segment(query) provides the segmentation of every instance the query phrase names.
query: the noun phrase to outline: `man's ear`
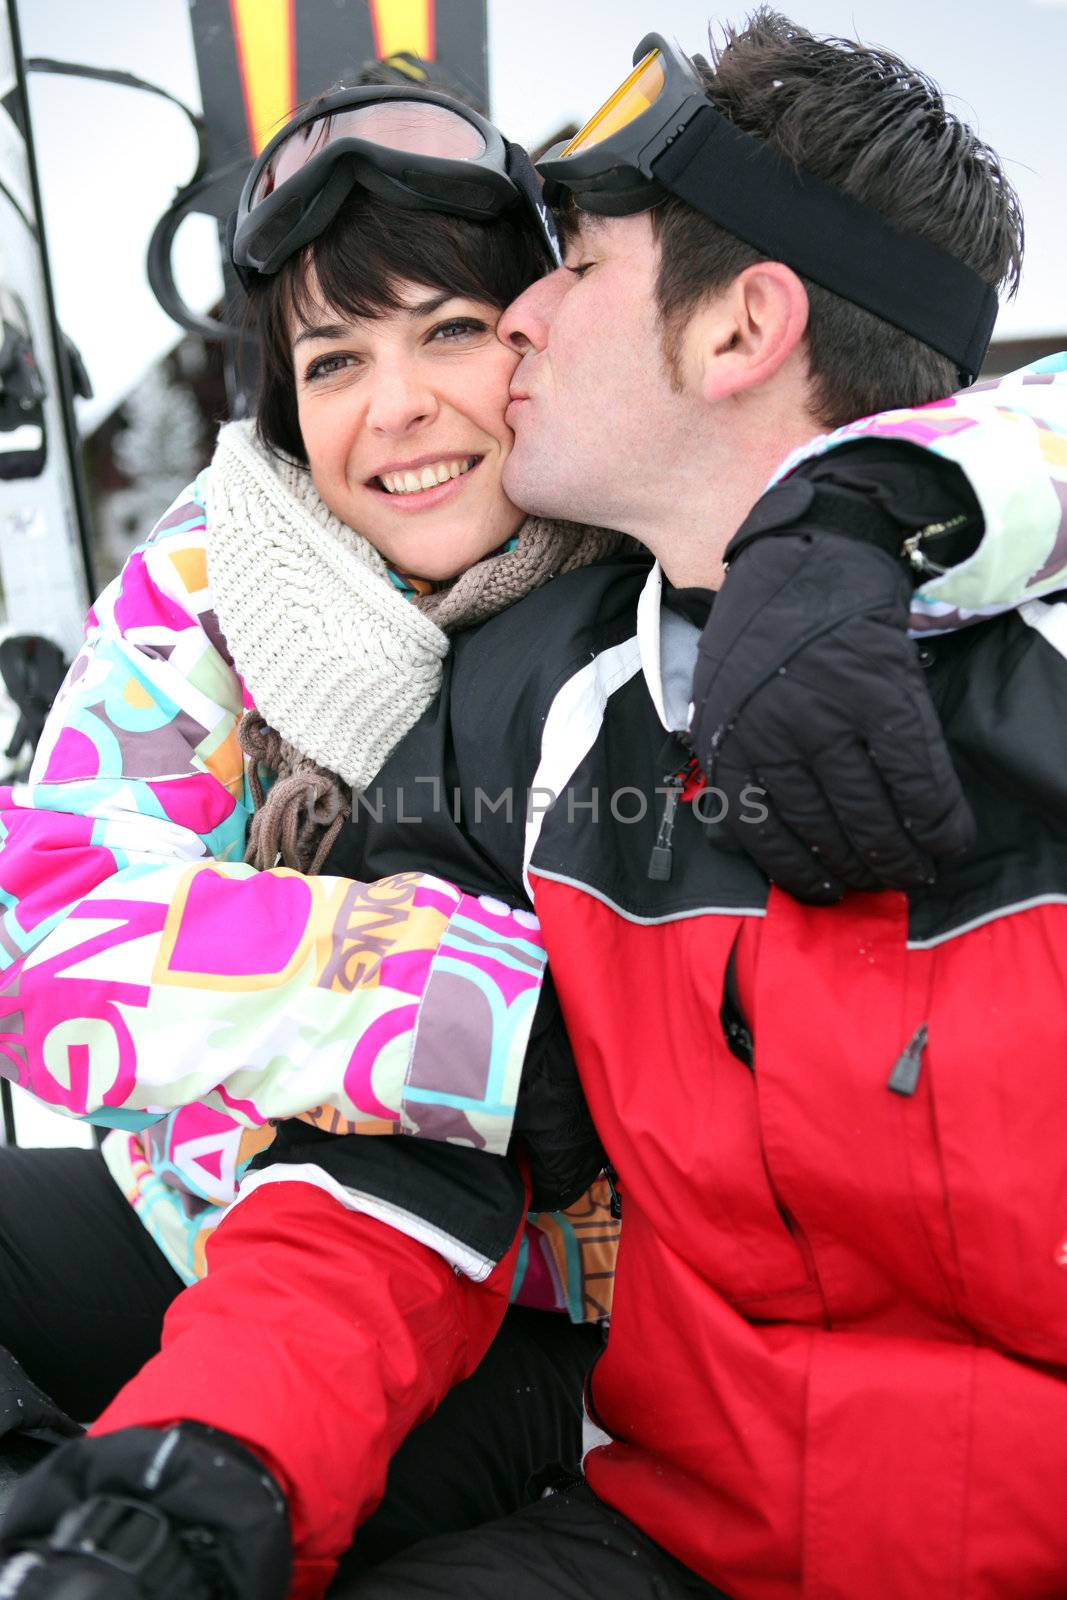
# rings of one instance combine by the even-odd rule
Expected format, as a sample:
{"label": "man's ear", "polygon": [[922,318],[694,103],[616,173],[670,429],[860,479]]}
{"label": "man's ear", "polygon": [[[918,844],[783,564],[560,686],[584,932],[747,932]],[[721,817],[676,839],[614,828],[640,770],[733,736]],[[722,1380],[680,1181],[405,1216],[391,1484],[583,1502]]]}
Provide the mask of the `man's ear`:
{"label": "man's ear", "polygon": [[683,363],[707,402],[714,402],[759,385],[771,379],[800,345],[807,328],[809,306],[807,294],[797,274],[782,262],[767,261],[748,266],[726,289],[693,314],[683,336]]}

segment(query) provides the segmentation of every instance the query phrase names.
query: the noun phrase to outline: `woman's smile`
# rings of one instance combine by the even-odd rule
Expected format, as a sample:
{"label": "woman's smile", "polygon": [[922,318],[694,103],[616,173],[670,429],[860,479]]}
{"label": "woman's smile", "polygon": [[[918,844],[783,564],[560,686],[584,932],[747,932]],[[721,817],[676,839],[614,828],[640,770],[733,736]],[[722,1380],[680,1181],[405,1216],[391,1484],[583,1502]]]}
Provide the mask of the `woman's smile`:
{"label": "woman's smile", "polygon": [[371,476],[365,487],[377,496],[388,498],[391,508],[406,514],[434,508],[458,496],[468,484],[468,480],[484,458],[479,454],[443,454],[427,456],[410,463],[390,465]]}

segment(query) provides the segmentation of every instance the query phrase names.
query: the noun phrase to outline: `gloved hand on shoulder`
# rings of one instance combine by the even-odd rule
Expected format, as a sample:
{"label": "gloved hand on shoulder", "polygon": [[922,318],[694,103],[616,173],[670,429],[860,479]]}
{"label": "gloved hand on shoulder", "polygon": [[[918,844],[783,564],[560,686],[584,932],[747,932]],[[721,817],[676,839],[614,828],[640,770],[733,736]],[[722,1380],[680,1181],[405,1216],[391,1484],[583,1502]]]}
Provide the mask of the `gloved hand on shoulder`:
{"label": "gloved hand on shoulder", "polygon": [[[801,899],[817,903],[838,900],[846,889],[909,888],[932,880],[937,861],[962,854],[973,844],[974,827],[927,687],[917,645],[907,632],[914,585],[968,557],[978,546],[983,526],[979,505],[960,468],[914,446],[873,440],[843,446],[804,464],[760,499],[725,551],[728,572],[700,642],[690,734],[708,781],[726,797],[725,827],[770,878]],[[767,819],[755,823],[740,796],[753,786],[763,789]]]}

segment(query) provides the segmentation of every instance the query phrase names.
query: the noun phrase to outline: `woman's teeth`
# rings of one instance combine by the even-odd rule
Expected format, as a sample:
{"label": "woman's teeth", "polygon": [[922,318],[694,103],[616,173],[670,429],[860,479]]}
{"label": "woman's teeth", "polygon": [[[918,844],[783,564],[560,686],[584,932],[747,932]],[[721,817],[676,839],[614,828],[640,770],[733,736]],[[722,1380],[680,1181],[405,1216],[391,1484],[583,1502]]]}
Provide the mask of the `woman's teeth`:
{"label": "woman's teeth", "polygon": [[470,470],[477,458],[471,457],[441,462],[414,470],[408,470],[381,474],[378,481],[389,494],[408,494],[421,492],[464,474]]}

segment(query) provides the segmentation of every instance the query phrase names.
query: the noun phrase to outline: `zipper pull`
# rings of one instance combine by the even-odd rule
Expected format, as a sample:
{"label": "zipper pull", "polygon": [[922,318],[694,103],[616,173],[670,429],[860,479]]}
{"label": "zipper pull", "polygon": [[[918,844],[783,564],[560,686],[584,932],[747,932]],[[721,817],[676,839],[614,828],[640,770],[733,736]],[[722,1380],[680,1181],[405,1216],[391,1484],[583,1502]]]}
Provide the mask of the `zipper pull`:
{"label": "zipper pull", "polygon": [[917,582],[933,577],[942,576],[950,568],[933,560],[923,548],[923,541],[956,532],[970,521],[965,512],[944,521],[928,524],[903,540],[901,552],[906,562],[911,566]]}
{"label": "zipper pull", "polygon": [[685,781],[684,776],[676,773],[667,776],[663,781],[669,790],[664,799],[664,808],[660,820],[656,841],[651,853],[647,875],[650,880],[664,882],[670,880],[672,871],[672,852],[671,843],[676,812]]}
{"label": "zipper pull", "polygon": [[616,1185],[617,1175],[614,1168],[609,1165],[603,1169],[610,1191],[610,1215],[615,1220],[621,1220],[622,1212],[621,1197]]}
{"label": "zipper pull", "polygon": [[911,1096],[917,1091],[922,1055],[928,1040],[928,1025],[922,1023],[897,1060],[890,1075],[887,1086],[892,1092],[904,1096]]}

